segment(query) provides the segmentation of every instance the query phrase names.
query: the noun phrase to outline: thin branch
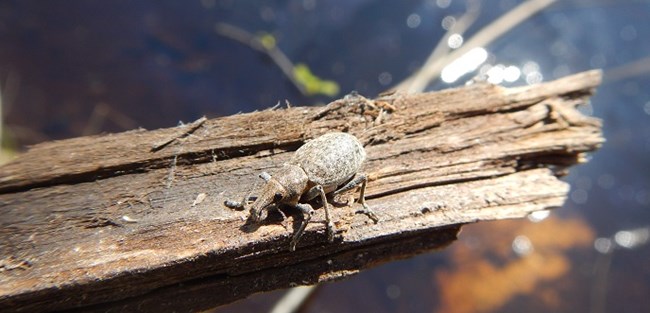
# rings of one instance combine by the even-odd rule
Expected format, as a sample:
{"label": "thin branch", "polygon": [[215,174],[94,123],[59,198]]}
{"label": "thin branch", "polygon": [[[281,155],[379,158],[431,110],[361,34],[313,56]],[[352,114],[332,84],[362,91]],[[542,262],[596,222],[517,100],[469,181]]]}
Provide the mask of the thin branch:
{"label": "thin branch", "polygon": [[133,119],[122,113],[111,108],[109,104],[102,102],[98,102],[95,106],[89,118],[85,127],[82,132],[82,135],[90,135],[98,133],[101,129],[105,121],[112,121],[118,126],[125,130],[128,129],[132,129],[137,127],[137,123]]}
{"label": "thin branch", "polygon": [[224,23],[218,23],[215,27],[216,32],[221,35],[239,42],[253,49],[261,52],[267,54],[276,65],[281,69],[284,74],[304,96],[307,94],[305,88],[296,78],[294,74],[294,65],[286,55],[276,46],[269,47],[263,44],[261,40],[252,34],[238,27]]}
{"label": "thin branch", "polygon": [[557,0],[530,0],[521,4],[482,29],[472,37],[463,45],[445,56],[439,58],[435,61],[414,74],[418,78],[409,78],[405,80],[414,82],[410,84],[400,84],[394,89],[411,93],[423,91],[428,83],[439,77],[443,68],[466,53],[475,48],[487,45],[516,26],[545,8]]}
{"label": "thin branch", "polygon": [[396,86],[391,89],[396,90],[415,90],[412,92],[422,91],[431,80],[428,76],[427,69],[434,67],[439,60],[445,58],[450,51],[448,43],[449,38],[455,34],[463,34],[475,21],[478,16],[480,9],[480,2],[469,2],[466,13],[460,17],[439,41],[423,65],[418,71],[401,82]]}
{"label": "thin branch", "polygon": [[289,313],[298,312],[304,303],[320,284],[316,285],[306,286],[300,286],[291,288],[283,297],[278,300],[270,312],[273,313]]}
{"label": "thin branch", "polygon": [[632,62],[626,63],[617,67],[612,68],[605,71],[605,82],[609,83],[634,77],[641,76],[645,76],[650,75],[650,56],[647,56]]}

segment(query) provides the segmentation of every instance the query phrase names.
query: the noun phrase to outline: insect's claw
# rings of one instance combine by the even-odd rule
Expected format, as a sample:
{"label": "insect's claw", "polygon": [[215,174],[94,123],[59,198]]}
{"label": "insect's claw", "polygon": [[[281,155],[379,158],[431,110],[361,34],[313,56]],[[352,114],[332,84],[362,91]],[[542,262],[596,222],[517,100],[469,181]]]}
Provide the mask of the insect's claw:
{"label": "insect's claw", "polygon": [[335,229],[334,224],[330,221],[328,221],[327,224],[327,236],[328,242],[332,242],[334,241],[334,237]]}
{"label": "insect's claw", "polygon": [[362,202],[363,209],[358,210],[354,213],[360,214],[363,214],[367,216],[371,219],[372,219],[375,224],[379,222],[380,220],[379,218],[373,210],[369,208],[367,204],[364,202],[363,204]]}

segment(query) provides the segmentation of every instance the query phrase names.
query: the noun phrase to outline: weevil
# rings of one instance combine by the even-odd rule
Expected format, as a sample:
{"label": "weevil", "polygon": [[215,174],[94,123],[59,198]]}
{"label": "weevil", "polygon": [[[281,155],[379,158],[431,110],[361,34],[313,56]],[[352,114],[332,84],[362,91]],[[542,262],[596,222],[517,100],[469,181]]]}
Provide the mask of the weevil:
{"label": "weevil", "polygon": [[[331,132],[323,135],[308,142],[299,148],[292,157],[278,172],[274,177],[263,171],[259,176],[266,182],[260,194],[252,204],[249,210],[250,214],[249,219],[252,223],[259,223],[266,218],[269,210],[280,205],[286,205],[295,207],[303,214],[304,218],[302,223],[292,239],[290,245],[290,250],[295,250],[296,245],[314,214],[314,208],[307,202],[319,197],[324,208],[327,227],[327,235],[330,242],[334,239],[335,228],[330,216],[330,205],[327,200],[328,195],[333,196],[352,189],[361,185],[358,202],[364,207],[356,212],[365,214],[375,222],[379,221],[378,217],[368,206],[365,201],[365,191],[367,183],[367,176],[359,171],[365,159],[366,155],[363,146],[356,137],[350,134],[339,132]],[[241,202],[228,200],[224,203],[227,207],[245,209],[250,195],[246,195]]]}

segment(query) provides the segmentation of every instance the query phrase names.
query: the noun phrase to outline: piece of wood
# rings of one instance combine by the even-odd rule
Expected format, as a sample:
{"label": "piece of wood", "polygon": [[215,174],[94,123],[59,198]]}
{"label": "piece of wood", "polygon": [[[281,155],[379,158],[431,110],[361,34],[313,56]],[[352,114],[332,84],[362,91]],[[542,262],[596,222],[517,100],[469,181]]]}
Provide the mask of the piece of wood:
{"label": "piece of wood", "polygon": [[[299,107],[263,111],[199,121],[184,126],[150,131],[142,130],[42,143],[0,168],[0,311],[33,311],[81,308],[88,310],[201,310],[236,300],[257,292],[348,277],[366,267],[442,247],[453,241],[462,224],[478,221],[522,217],[534,211],[562,206],[570,187],[558,179],[570,165],[584,161],[584,153],[598,148],[603,141],[600,120],[582,115],[575,107],[586,102],[602,78],[600,71],[590,71],[542,84],[517,88],[506,88],[482,83],[465,87],[415,95],[387,95],[374,100],[351,96],[322,107]],[[335,129],[355,134],[366,146],[368,158],[363,168],[370,178],[367,191],[368,205],[382,218],[378,224],[342,205],[332,211],[337,230],[335,243],[326,241],[323,212],[319,209],[294,253],[288,251],[290,239],[302,220],[299,214],[287,208],[288,221],[283,224],[281,214],[271,214],[264,225],[256,227],[244,226],[247,213],[224,207],[224,199],[239,199],[262,181],[256,175],[263,170],[273,173],[304,141]]]}

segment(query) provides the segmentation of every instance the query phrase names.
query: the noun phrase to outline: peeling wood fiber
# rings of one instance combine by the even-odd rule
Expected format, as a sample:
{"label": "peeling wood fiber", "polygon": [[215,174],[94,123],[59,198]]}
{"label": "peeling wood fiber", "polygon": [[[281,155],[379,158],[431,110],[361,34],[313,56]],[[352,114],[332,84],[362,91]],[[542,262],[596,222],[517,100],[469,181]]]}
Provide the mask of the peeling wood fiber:
{"label": "peeling wood fiber", "polygon": [[[323,107],[297,107],[200,120],[184,126],[150,131],[142,130],[49,142],[36,145],[0,170],[0,311],[42,311],[80,308],[84,310],[201,310],[240,299],[256,292],[343,278],[376,264],[443,247],[453,241],[461,225],[478,221],[522,217],[534,211],[562,206],[570,187],[558,179],[571,165],[584,161],[584,153],[597,149],[603,142],[600,120],[581,114],[576,107],[586,102],[602,78],[599,71],[589,71],[542,84],[516,88],[480,84],[423,94],[392,94],[372,100],[352,95]],[[367,203],[382,219],[377,225],[347,206],[335,207],[332,212],[337,231],[334,243],[327,243],[322,209],[318,209],[295,252],[288,252],[289,241],[300,222],[300,214],[285,209],[288,219],[284,225],[280,214],[271,214],[265,224],[257,227],[243,227],[247,213],[226,208],[222,203],[227,199],[239,199],[262,181],[256,176],[262,171],[273,173],[306,141],[333,130],[353,133],[365,146],[367,158],[361,170],[368,174]]]}

